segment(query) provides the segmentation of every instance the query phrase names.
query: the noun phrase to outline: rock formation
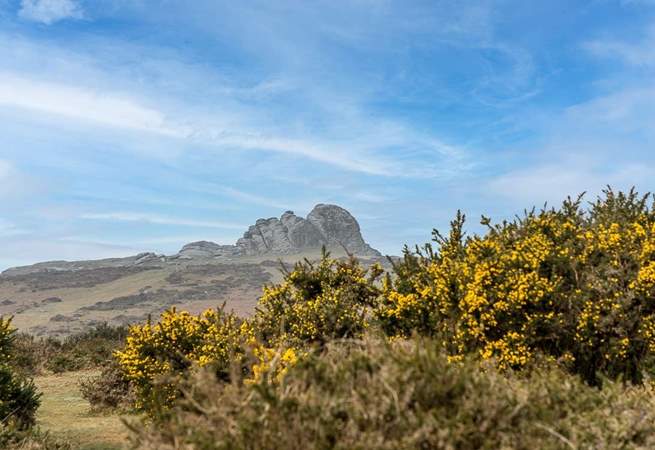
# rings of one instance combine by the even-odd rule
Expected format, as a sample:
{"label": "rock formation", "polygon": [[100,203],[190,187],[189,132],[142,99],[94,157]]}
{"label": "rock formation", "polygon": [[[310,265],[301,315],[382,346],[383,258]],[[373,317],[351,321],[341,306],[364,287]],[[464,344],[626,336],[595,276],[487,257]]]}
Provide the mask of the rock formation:
{"label": "rock formation", "polygon": [[241,255],[239,249],[233,245],[221,245],[208,241],[197,241],[185,245],[176,256],[180,259],[211,258],[217,258],[224,257],[228,258]]}
{"label": "rock formation", "polygon": [[310,213],[306,219],[297,216],[291,211],[286,212],[279,218],[260,219],[244,233],[243,237],[237,241],[237,246],[243,255],[247,256],[273,254],[290,254],[297,253],[307,250],[319,249],[324,246],[334,249],[344,249],[353,254],[364,256],[380,256],[380,253],[369,246],[362,237],[359,225],[354,217],[347,210],[335,205],[318,204]]}
{"label": "rock formation", "polygon": [[152,267],[183,263],[208,262],[212,260],[219,262],[236,259],[243,256],[285,255],[301,253],[305,251],[319,250],[324,246],[329,249],[348,252],[360,256],[382,256],[379,252],[368,245],[363,239],[358,222],[347,210],[335,205],[317,204],[306,218],[298,217],[291,211],[287,211],[279,218],[258,219],[234,245],[221,245],[207,241],[200,241],[187,244],[175,255],[167,256],[150,253],[142,253],[131,257],[84,261],[52,261],[8,269],[1,274],[7,276],[27,275],[32,273],[76,271],[90,269],[127,267]]}
{"label": "rock formation", "polygon": [[307,221],[315,226],[326,240],[328,247],[342,247],[346,249],[351,253],[362,255],[380,256],[379,252],[371,248],[363,239],[358,222],[348,211],[335,205],[317,204],[307,217]]}

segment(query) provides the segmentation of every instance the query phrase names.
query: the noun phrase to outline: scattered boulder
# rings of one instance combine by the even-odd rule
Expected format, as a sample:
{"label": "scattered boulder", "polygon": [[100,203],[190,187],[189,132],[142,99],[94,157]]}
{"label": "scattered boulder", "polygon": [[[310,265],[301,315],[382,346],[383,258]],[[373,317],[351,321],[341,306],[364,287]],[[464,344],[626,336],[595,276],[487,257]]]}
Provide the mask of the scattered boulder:
{"label": "scattered boulder", "polygon": [[69,322],[74,320],[72,317],[63,315],[61,314],[57,314],[49,319],[50,322]]}
{"label": "scattered boulder", "polygon": [[135,259],[133,263],[135,265],[141,265],[161,261],[165,261],[165,256],[150,252],[141,253],[136,255]]}
{"label": "scattered boulder", "polygon": [[176,256],[179,258],[184,259],[232,257],[239,256],[240,251],[235,245],[221,245],[208,241],[197,241],[185,245]]}

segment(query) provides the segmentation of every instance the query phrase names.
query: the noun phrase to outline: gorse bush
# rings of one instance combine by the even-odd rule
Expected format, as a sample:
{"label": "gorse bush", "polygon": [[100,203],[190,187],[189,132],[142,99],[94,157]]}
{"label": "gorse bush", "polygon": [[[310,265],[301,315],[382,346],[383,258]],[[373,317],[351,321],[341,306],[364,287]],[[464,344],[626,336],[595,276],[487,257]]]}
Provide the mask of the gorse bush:
{"label": "gorse bush", "polygon": [[195,316],[185,312],[177,312],[174,308],[163,313],[159,322],[155,324],[149,323],[130,327],[125,346],[114,353],[124,377],[132,386],[137,396],[137,407],[145,410],[155,405],[168,404],[174,401],[178,394],[176,387],[193,365],[201,366],[211,365],[217,375],[225,380],[228,376],[231,366],[243,351],[241,326],[242,321],[232,314],[227,314],[221,309],[210,309],[199,315]]}
{"label": "gorse bush", "polygon": [[321,344],[336,338],[358,337],[367,328],[371,310],[375,305],[380,292],[375,283],[382,273],[381,267],[377,264],[365,270],[353,256],[345,261],[333,260],[324,249],[323,257],[316,264],[306,260],[297,263],[291,271],[285,271],[283,283],[264,287],[264,292],[258,303],[255,316],[252,322],[255,334],[269,345],[291,344],[301,346],[314,343]]}
{"label": "gorse bush", "polygon": [[0,441],[7,441],[14,432],[24,430],[32,426],[35,421],[35,414],[40,402],[38,393],[32,381],[22,377],[15,371],[11,364],[14,354],[13,344],[15,339],[15,331],[11,326],[11,320],[0,317]]}
{"label": "gorse bush", "polygon": [[135,429],[137,444],[144,448],[383,448],[394,449],[417,448],[582,448],[654,448],[655,424],[652,385],[655,351],[655,212],[647,196],[609,191],[586,209],[581,198],[565,201],[561,207],[529,211],[521,217],[495,225],[483,217],[484,234],[466,236],[464,215],[458,213],[446,237],[435,231],[433,243],[412,251],[406,248],[402,259],[393,262],[394,272],[385,274],[379,266],[364,268],[353,258],[337,261],[324,254],[319,262],[302,261],[285,273],[282,283],[266,287],[253,317],[242,320],[218,310],[195,316],[173,310],[166,312],[158,323],[132,327],[124,348],[116,353],[121,372],[154,425]]}
{"label": "gorse bush", "polygon": [[646,449],[655,446],[655,398],[650,386],[628,388],[609,382],[602,391],[591,387],[558,369],[552,368],[535,371],[528,378],[490,368],[481,371],[477,362],[449,363],[435,341],[416,339],[390,344],[376,340],[329,343],[322,351],[311,353],[289,369],[281,384],[263,380],[256,383],[219,383],[212,374],[198,373],[185,389],[185,396],[166,420],[156,426],[133,425],[136,447],[144,449],[410,449],[566,449]]}
{"label": "gorse bush", "polygon": [[[285,271],[283,281],[278,285],[265,287],[254,317],[249,320],[242,320],[221,310],[209,310],[197,316],[172,309],[163,313],[158,323],[131,326],[125,346],[115,353],[123,378],[128,381],[137,397],[137,408],[152,411],[171,405],[180,394],[178,386],[192,369],[209,365],[220,380],[228,381],[236,364],[241,367],[236,371],[250,380],[271,379],[279,381],[304,352],[306,347],[323,344],[331,339],[361,336],[368,325],[380,289],[374,284],[383,271],[378,265],[365,270],[353,257],[343,261],[334,260],[325,252],[319,262],[301,261],[290,271]],[[98,380],[84,386],[90,396],[96,383],[100,393],[108,387]]]}
{"label": "gorse bush", "polygon": [[377,317],[388,334],[406,336],[414,332],[439,337],[452,360],[473,353],[486,359],[494,358],[502,368],[519,368],[544,355],[560,362],[592,384],[599,383],[598,374],[639,382],[644,369],[650,366],[655,348],[655,211],[647,204],[648,196],[639,196],[633,191],[626,194],[608,191],[586,210],[581,207],[581,198],[566,201],[560,208],[529,212],[513,221],[492,226],[487,218],[481,222],[489,228],[485,235],[466,237],[464,233],[464,215],[458,214],[446,238],[435,231],[436,249],[429,244],[413,253],[406,249],[403,260],[396,265],[396,277],[387,279]]}

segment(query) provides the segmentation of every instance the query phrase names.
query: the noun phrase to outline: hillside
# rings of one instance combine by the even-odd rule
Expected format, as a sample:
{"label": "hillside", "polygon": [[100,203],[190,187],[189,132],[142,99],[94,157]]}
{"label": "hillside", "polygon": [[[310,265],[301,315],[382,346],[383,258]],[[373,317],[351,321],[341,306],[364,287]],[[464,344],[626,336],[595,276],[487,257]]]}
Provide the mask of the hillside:
{"label": "hillside", "polygon": [[130,257],[87,261],[53,261],[9,269],[0,274],[0,315],[13,315],[16,328],[38,335],[68,335],[104,322],[114,325],[121,325],[144,321],[151,315],[155,317],[164,310],[173,306],[195,312],[226,303],[226,308],[242,315],[250,315],[263,285],[280,280],[281,261],[289,265],[303,258],[317,259],[324,245],[334,256],[341,257],[351,253],[368,261],[385,261],[380,254],[365,242],[356,219],[346,210],[337,206],[320,204],[304,219],[288,211],[279,218],[258,219],[234,245],[220,245],[206,240],[187,244],[175,255],[158,255],[154,253],[144,253]]}

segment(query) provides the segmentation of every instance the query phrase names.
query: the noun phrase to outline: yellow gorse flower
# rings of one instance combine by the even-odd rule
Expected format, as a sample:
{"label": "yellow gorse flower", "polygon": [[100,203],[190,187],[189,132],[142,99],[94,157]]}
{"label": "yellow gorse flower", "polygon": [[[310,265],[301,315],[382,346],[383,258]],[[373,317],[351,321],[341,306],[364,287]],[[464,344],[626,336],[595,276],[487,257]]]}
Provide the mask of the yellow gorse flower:
{"label": "yellow gorse flower", "polygon": [[146,408],[148,402],[153,401],[154,385],[159,380],[164,380],[160,387],[164,392],[168,391],[166,401],[172,401],[175,397],[175,390],[173,381],[167,389],[165,380],[178,378],[187,370],[195,366],[200,367],[215,363],[222,369],[227,370],[234,355],[240,351],[239,345],[242,331],[246,328],[237,317],[219,310],[210,309],[197,316],[173,308],[162,313],[159,323],[149,323],[131,326],[125,345],[121,350],[115,352],[115,356],[125,376],[137,390],[140,402],[138,406]]}
{"label": "yellow gorse flower", "polygon": [[458,215],[447,238],[436,233],[437,248],[435,252],[430,244],[418,252],[407,252],[396,270],[397,277],[383,284],[383,298],[376,315],[389,335],[408,335],[415,332],[440,336],[446,351],[457,361],[470,352],[495,361],[501,368],[522,367],[539,355],[558,359],[593,382],[598,371],[614,376],[620,374],[633,378],[638,377],[637,362],[645,357],[644,349],[655,350],[655,214],[635,192],[617,194],[610,190],[587,211],[582,210],[579,200],[568,200],[561,208],[530,212],[515,221],[492,226],[487,218],[482,221],[489,228],[487,233],[464,238],[464,216]]}

